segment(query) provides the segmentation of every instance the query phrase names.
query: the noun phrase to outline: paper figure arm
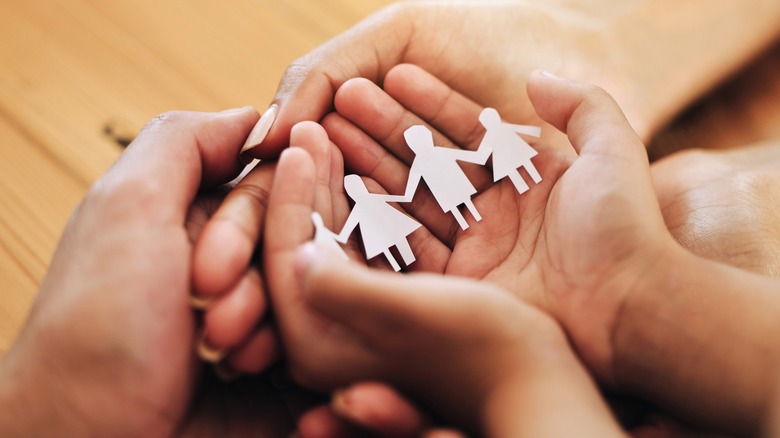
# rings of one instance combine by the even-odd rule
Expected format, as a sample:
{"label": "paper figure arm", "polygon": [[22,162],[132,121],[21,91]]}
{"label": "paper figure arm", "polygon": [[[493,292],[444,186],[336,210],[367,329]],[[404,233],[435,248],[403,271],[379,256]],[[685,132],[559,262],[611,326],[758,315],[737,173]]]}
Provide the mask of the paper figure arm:
{"label": "paper figure arm", "polygon": [[517,133],[539,138],[541,134],[541,127],[525,125],[521,125],[509,124],[505,124]]}
{"label": "paper figure arm", "polygon": [[375,195],[385,202],[390,202],[407,203],[412,201],[413,199],[422,176],[418,168],[419,166],[415,159],[410,170],[406,188],[404,195]]}
{"label": "paper figure arm", "polygon": [[336,241],[342,244],[346,244],[350,235],[359,224],[359,219],[356,213],[357,208],[353,208],[344,225],[340,233],[336,236],[334,232],[334,237]]}
{"label": "paper figure arm", "polygon": [[485,164],[492,151],[483,138],[482,142],[476,151],[447,148],[443,148],[449,156],[456,160],[461,161],[482,165]]}

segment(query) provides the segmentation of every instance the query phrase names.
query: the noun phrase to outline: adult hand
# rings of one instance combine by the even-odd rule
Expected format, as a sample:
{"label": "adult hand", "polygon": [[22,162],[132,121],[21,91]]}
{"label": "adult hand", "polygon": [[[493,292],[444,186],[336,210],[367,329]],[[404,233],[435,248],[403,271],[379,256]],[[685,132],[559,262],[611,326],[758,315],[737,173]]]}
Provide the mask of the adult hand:
{"label": "adult hand", "polygon": [[[428,192],[419,192],[407,210],[437,238],[412,234],[410,241],[419,259],[428,259],[428,265],[414,268],[427,270],[432,264],[436,272],[482,279],[497,284],[546,309],[561,322],[591,370],[603,381],[613,382],[611,336],[622,303],[636,286],[631,280],[664,258],[664,252],[676,247],[663,222],[653,190],[645,149],[612,100],[602,91],[535,73],[529,81],[528,92],[540,116],[567,134],[580,156],[566,153],[542,143],[536,145],[541,154],[533,161],[545,179],[521,197],[508,179],[493,185],[488,169],[463,166],[480,192],[473,200],[484,219],[464,232],[440,208]],[[402,132],[413,124],[427,124],[435,131],[436,145],[475,149],[484,132],[477,121],[481,107],[414,66],[399,66],[387,75],[384,91],[367,81],[358,79],[347,82],[336,95],[337,112],[322,121],[332,139],[343,151],[347,165],[357,173],[373,178],[390,193],[402,193],[413,154],[403,140]]]}
{"label": "adult hand", "polygon": [[[647,133],[649,118],[636,103],[646,100],[638,94],[651,91],[636,87],[625,76],[626,69],[617,64],[616,46],[623,39],[611,37],[603,23],[604,15],[591,16],[566,7],[535,3],[478,0],[459,2],[401,2],[384,9],[293,63],[282,78],[268,119],[277,119],[266,138],[264,129],[246,147],[262,145],[251,150],[250,154],[260,158],[275,157],[287,145],[292,126],[301,121],[319,121],[332,110],[334,96],[340,85],[352,78],[362,77],[381,85],[386,74],[395,64],[410,63],[418,65],[440,78],[449,86],[483,105],[497,108],[507,118],[525,123],[540,123],[526,95],[524,84],[531,71],[541,68],[569,77],[604,86],[620,103],[639,132]],[[565,137],[559,136],[556,141],[565,142]]]}
{"label": "adult hand", "polygon": [[[19,338],[0,364],[0,393],[4,402],[0,422],[9,435],[138,436],[170,436],[183,427],[194,390],[198,368],[193,349],[195,319],[189,303],[192,241],[210,203],[192,205],[200,188],[227,182],[240,171],[235,156],[258,116],[252,108],[244,108],[215,114],[175,112],[163,114],[149,123],[115,164],[92,188],[75,211],[64,233],[29,318]],[[272,423],[261,427],[273,429]]]}
{"label": "adult hand", "polygon": [[700,256],[764,275],[775,277],[780,276],[780,242],[776,238],[780,233],[780,197],[777,190],[780,185],[780,144],[769,143],[725,151],[690,150],[676,153],[655,163],[651,167],[657,194],[667,226],[677,241],[692,252]]}

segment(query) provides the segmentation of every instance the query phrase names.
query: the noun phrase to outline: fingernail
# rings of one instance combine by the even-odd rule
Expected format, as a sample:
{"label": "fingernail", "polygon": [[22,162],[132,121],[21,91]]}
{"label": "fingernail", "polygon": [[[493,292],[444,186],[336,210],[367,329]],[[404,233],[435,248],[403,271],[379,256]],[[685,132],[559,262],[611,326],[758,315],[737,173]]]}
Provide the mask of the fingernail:
{"label": "fingernail", "polygon": [[220,380],[227,383],[234,381],[241,377],[241,372],[237,371],[231,366],[224,361],[214,364],[213,368],[215,373]]}
{"label": "fingernail", "polygon": [[215,364],[219,362],[224,358],[226,354],[226,350],[216,348],[209,345],[204,331],[202,335],[199,338],[196,349],[197,354],[200,359],[206,362]]}
{"label": "fingernail", "polygon": [[254,109],[251,105],[247,105],[242,107],[225,110],[220,113],[224,114],[228,114],[239,113],[247,111],[250,109]]}
{"label": "fingernail", "polygon": [[244,145],[241,150],[240,155],[243,163],[246,153],[258,146],[264,141],[277,116],[278,110],[278,106],[275,104],[269,107],[261,117],[247,138]]}
{"label": "fingernail", "polygon": [[334,411],[339,414],[343,415],[347,415],[349,412],[349,402],[347,394],[345,390],[337,390],[332,394],[331,406]]}
{"label": "fingernail", "polygon": [[190,295],[190,304],[193,309],[202,311],[207,309],[213,301],[213,299],[208,297],[202,297],[195,295]]}
{"label": "fingernail", "polygon": [[554,79],[558,80],[561,78],[548,71],[542,69],[541,74],[544,76]]}
{"label": "fingernail", "polygon": [[353,422],[360,423],[366,420],[366,415],[360,403],[355,404],[350,395],[350,392],[346,390],[336,390],[332,397],[330,406],[334,412],[343,417],[352,420]]}

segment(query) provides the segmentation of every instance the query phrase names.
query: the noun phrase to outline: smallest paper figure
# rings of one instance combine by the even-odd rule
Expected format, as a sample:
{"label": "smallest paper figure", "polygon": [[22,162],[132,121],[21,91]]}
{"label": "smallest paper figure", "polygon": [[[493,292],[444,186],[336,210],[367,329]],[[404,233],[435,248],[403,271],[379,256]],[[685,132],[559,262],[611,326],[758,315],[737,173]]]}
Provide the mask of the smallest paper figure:
{"label": "smallest paper figure", "polygon": [[478,149],[479,152],[492,152],[494,183],[508,176],[516,188],[519,194],[525,193],[529,187],[520,174],[518,169],[523,166],[537,185],[543,180],[530,159],[539,153],[517,134],[522,134],[538,138],[542,132],[540,127],[503,123],[499,114],[494,108],[485,108],[479,116],[479,120],[486,129],[486,133]]}
{"label": "smallest paper figure", "polygon": [[370,259],[380,254],[384,254],[388,261],[397,273],[401,269],[389,249],[395,245],[407,266],[416,260],[406,237],[419,228],[420,224],[405,214],[391,206],[387,202],[407,202],[404,196],[398,196],[375,194],[369,193],[361,178],[357,175],[345,175],[344,182],[345,191],[355,204],[342,230],[335,239],[340,243],[345,244],[353,230],[359,226],[367,259]]}
{"label": "smallest paper figure", "polygon": [[320,214],[316,212],[312,212],[311,218],[315,228],[314,241],[315,245],[327,249],[325,250],[336,254],[340,254],[345,260],[349,260],[348,256],[341,246],[336,240],[338,236],[326,227]]}

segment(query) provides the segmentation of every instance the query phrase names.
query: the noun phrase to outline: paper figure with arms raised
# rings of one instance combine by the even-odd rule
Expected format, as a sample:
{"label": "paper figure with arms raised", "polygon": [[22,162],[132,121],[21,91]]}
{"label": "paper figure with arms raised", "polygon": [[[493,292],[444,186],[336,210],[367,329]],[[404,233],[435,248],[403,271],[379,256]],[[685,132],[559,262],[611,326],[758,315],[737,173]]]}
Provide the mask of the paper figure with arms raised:
{"label": "paper figure with arms raised", "polygon": [[518,171],[520,167],[524,167],[536,184],[543,180],[530,159],[539,154],[522,138],[518,134],[526,135],[539,138],[542,128],[530,126],[510,124],[502,122],[499,114],[494,108],[485,108],[479,116],[479,120],[486,129],[486,133],[477,151],[483,153],[483,158],[492,153],[492,162],[494,179],[494,183],[508,176],[520,194],[526,192],[529,188]]}
{"label": "paper figure with arms raised", "polygon": [[355,204],[347,219],[345,224],[341,231],[334,239],[344,245],[353,231],[359,226],[367,259],[370,259],[383,253],[395,271],[400,271],[400,267],[390,252],[390,248],[396,246],[406,267],[416,260],[406,237],[419,228],[420,224],[402,212],[391,206],[387,202],[404,202],[405,197],[369,193],[361,178],[355,174],[345,176],[344,181],[345,191]]}
{"label": "paper figure with arms raised", "polygon": [[457,207],[465,205],[477,222],[482,219],[471,199],[477,191],[456,161],[461,161],[482,164],[488,159],[477,152],[438,146],[434,145],[432,133],[429,129],[421,125],[416,125],[406,130],[404,136],[409,147],[416,154],[411,166],[404,201],[410,203],[421,179],[424,180],[430,191],[444,212],[452,214],[462,229],[466,230],[469,226]]}

